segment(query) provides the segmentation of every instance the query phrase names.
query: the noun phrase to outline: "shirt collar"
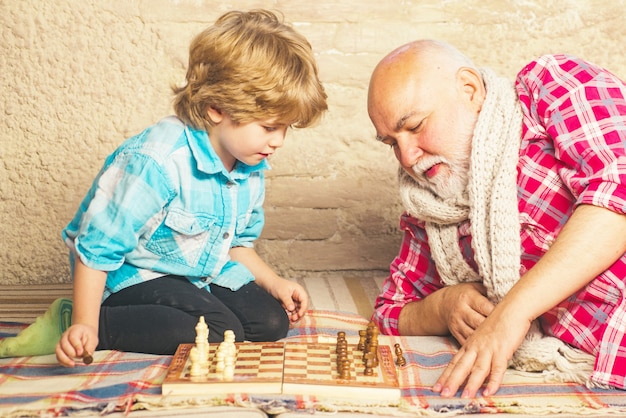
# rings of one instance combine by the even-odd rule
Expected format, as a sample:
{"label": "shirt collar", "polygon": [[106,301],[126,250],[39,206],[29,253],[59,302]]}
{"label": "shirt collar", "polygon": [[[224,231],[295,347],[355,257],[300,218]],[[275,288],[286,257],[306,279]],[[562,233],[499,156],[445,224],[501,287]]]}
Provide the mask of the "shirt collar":
{"label": "shirt collar", "polygon": [[271,168],[267,160],[263,159],[258,165],[250,166],[240,161],[236,161],[235,167],[229,173],[224,166],[223,163],[211,145],[209,137],[206,131],[187,126],[189,134],[188,139],[192,155],[196,161],[198,170],[210,174],[216,174],[220,172],[224,173],[227,178],[234,179],[241,179],[249,177],[251,173],[263,170],[267,170]]}

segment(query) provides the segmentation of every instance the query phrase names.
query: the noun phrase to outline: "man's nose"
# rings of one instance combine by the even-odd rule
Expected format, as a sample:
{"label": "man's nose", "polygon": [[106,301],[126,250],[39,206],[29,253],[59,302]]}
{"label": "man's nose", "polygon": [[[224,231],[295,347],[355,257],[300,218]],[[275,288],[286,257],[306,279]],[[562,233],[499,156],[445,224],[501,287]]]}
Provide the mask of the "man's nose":
{"label": "man's nose", "polygon": [[415,165],[420,157],[423,155],[423,152],[416,140],[406,140],[399,140],[395,148],[395,153],[396,157],[400,163],[404,167],[411,167]]}

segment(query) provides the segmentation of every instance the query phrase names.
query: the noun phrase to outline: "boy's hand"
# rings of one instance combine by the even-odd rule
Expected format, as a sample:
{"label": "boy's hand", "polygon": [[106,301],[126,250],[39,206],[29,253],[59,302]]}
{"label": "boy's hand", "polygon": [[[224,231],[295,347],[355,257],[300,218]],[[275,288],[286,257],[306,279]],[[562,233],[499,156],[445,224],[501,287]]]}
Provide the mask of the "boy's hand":
{"label": "boy's hand", "polygon": [[285,309],[289,318],[292,323],[297,321],[304,317],[308,308],[309,301],[308,294],[302,286],[295,282],[282,278],[276,282],[275,286],[272,290],[272,294],[282,305]]}
{"label": "boy's hand", "polygon": [[96,329],[90,326],[81,324],[74,324],[65,331],[56,347],[56,356],[59,363],[66,367],[73,367],[77,364],[75,359],[87,357],[87,355],[91,356],[97,347],[98,341],[97,333]]}

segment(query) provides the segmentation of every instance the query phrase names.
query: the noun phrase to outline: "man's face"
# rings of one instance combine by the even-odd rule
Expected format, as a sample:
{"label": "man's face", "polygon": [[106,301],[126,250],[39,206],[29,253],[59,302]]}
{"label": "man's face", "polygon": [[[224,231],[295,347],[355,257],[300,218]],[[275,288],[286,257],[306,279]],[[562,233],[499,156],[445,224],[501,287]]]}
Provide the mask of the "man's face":
{"label": "man's face", "polygon": [[456,86],[454,80],[445,81],[441,78],[423,72],[408,73],[405,68],[397,68],[398,74],[387,73],[373,76],[369,94],[369,113],[380,141],[391,146],[402,168],[421,185],[444,199],[460,196],[466,190],[473,132],[478,115],[476,108],[469,105],[467,98],[463,97],[463,90]]}

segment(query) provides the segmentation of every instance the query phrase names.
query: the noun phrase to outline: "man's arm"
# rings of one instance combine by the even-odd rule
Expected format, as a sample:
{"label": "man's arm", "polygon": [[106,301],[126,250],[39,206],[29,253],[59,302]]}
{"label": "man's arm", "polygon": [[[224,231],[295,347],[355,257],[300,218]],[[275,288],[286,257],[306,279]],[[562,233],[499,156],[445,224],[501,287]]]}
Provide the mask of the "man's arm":
{"label": "man's arm", "polygon": [[486,289],[479,283],[464,283],[458,285],[445,287],[433,293],[422,300],[411,302],[404,306],[399,316],[398,327],[400,335],[445,335],[452,334],[462,345],[466,340],[494,309],[494,305],[486,298]]}
{"label": "man's arm", "polygon": [[475,397],[478,389],[488,379],[483,396],[493,395],[499,387],[509,360],[525,336],[532,321],[586,285],[608,268],[626,252],[626,215],[591,205],[582,205],[577,208],[551,247],[536,265],[522,277],[460,349],[437,382],[432,390],[441,391],[441,396],[453,396],[467,378],[462,397]]}

